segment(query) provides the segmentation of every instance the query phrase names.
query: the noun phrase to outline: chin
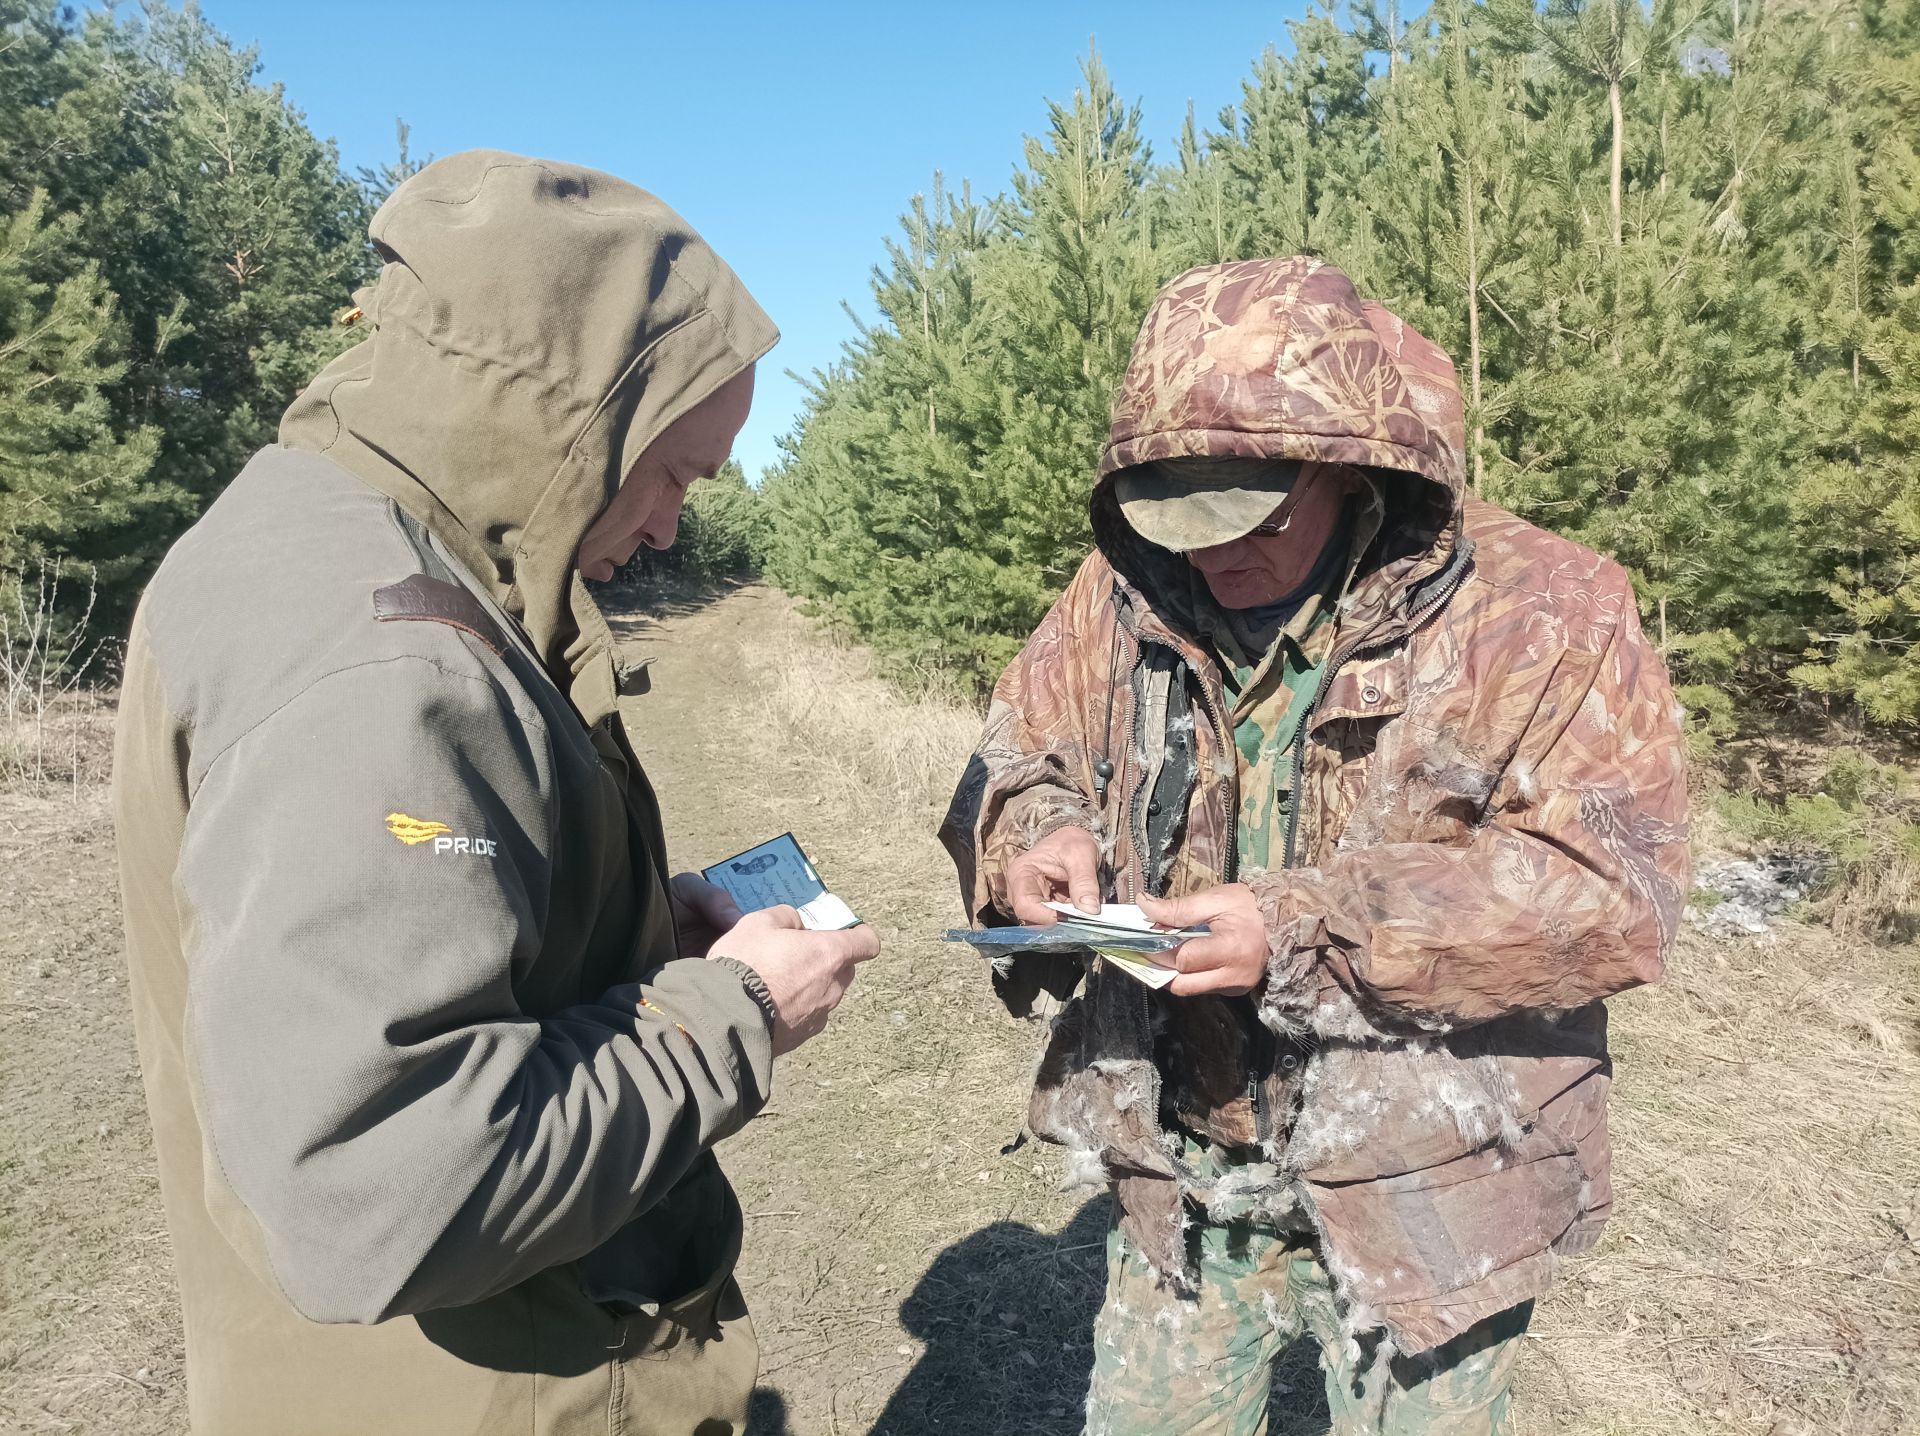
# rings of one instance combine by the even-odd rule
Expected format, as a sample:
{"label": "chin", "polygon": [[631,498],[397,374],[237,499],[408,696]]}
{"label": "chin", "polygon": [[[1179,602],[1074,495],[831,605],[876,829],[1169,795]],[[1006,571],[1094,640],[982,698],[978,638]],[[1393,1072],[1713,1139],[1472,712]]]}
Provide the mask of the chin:
{"label": "chin", "polygon": [[1269,600],[1264,593],[1266,585],[1228,578],[1208,575],[1207,585],[1216,602],[1229,609],[1242,609],[1256,607]]}

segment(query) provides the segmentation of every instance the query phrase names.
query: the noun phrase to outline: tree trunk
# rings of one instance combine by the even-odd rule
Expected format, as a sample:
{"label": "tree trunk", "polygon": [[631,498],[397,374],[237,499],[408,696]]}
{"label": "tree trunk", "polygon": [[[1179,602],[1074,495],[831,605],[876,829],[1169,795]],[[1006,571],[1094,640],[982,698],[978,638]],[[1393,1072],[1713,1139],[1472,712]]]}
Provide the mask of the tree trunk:
{"label": "tree trunk", "polygon": [[1611,231],[1613,245],[1617,249],[1621,246],[1623,233],[1622,214],[1622,187],[1624,140],[1624,122],[1621,83],[1617,74],[1609,79],[1608,93],[1612,124],[1610,183]]}
{"label": "tree trunk", "polygon": [[1478,299],[1479,277],[1476,206],[1470,197],[1467,203],[1468,300],[1470,363],[1470,393],[1474,416],[1472,435],[1472,485],[1475,495],[1482,493],[1484,478],[1484,427],[1481,419],[1482,365],[1480,310]]}
{"label": "tree trunk", "polygon": [[[921,301],[923,325],[923,340],[924,350],[931,365],[931,343],[930,298],[928,287],[931,280],[931,265],[929,271],[922,277],[921,290]],[[937,421],[935,399],[930,391],[928,399],[928,420],[930,436],[937,436]]]}
{"label": "tree trunk", "polygon": [[1481,417],[1482,381],[1482,359],[1479,297],[1480,269],[1478,213],[1479,187],[1477,118],[1468,99],[1470,83],[1463,16],[1457,3],[1450,18],[1455,94],[1455,119],[1460,128],[1455,150],[1461,206],[1466,269],[1465,283],[1469,333],[1469,388],[1473,422],[1470,438],[1472,450],[1472,488],[1476,495],[1482,492],[1484,480],[1484,427]]}

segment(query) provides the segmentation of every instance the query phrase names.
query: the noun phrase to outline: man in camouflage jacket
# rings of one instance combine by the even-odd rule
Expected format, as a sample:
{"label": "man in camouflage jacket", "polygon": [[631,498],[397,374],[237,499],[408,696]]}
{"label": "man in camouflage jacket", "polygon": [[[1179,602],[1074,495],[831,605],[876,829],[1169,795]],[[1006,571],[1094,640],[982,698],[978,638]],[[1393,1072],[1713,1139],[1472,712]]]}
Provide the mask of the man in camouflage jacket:
{"label": "man in camouflage jacket", "polygon": [[[1182,976],[1155,992],[1109,965],[1069,955],[1023,956],[995,972],[1001,997],[1024,1014],[1043,988],[1064,999],[1031,1099],[1033,1131],[1069,1147],[1069,1175],[1114,1188],[1118,1213],[1089,1406],[1089,1431],[1263,1431],[1272,1360],[1302,1328],[1320,1339],[1337,1431],[1497,1431],[1519,1334],[1560,1259],[1591,1247],[1610,1212],[1605,997],[1659,977],[1687,889],[1686,801],[1679,713],[1617,565],[1464,494],[1462,405],[1448,357],[1320,261],[1288,258],[1207,266],[1178,277],[1157,298],[1136,341],[1090,504],[1097,547],[995,688],[984,734],[941,829],[975,922],[1051,921],[1043,899],[1141,901],[1159,921],[1212,927],[1175,954]],[[1299,579],[1292,593],[1259,589],[1266,570]]]}

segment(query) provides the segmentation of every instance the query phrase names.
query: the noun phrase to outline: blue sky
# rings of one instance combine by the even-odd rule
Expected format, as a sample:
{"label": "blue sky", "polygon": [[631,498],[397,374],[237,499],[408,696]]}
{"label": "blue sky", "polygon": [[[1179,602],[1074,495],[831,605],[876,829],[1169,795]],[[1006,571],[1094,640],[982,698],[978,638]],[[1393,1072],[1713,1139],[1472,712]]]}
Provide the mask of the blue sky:
{"label": "blue sky", "polygon": [[1096,40],[1121,95],[1139,101],[1156,156],[1169,156],[1190,100],[1205,121],[1239,97],[1241,81],[1267,43],[1286,48],[1285,20],[1303,13],[1305,0],[1197,5],[984,0],[971,4],[619,4],[337,0],[201,0],[204,14],[237,42],[259,47],[263,80],[281,82],[318,134],[336,139],[349,170],[393,158],[395,116],[408,120],[416,155],[490,146],[570,160],[611,171],[654,191],[686,216],[733,266],[781,327],[784,340],[762,367],[753,414],[735,451],[752,477],[777,458],[776,438],[793,426],[803,395],[782,370],[807,372],[831,362],[853,330],[840,303],[871,313],[868,274],[913,194],[928,189],[935,169],[985,196],[1005,189],[1026,135],[1044,126],[1044,97],[1068,98],[1091,37]]}

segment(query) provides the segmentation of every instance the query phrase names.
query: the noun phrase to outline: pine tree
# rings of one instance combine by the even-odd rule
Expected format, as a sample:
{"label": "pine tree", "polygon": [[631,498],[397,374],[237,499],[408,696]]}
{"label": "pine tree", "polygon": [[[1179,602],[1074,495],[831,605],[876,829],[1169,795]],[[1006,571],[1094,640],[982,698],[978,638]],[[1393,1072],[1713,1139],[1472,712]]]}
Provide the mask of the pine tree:
{"label": "pine tree", "polygon": [[431,163],[434,156],[418,159],[413,157],[410,146],[410,127],[404,119],[396,118],[396,159],[377,168],[359,167],[358,180],[369,206],[377,209],[403,183]]}
{"label": "pine tree", "polygon": [[1134,111],[1118,104],[1095,56],[1073,105],[1053,105],[1009,196],[986,206],[962,264],[941,260],[941,223],[917,212],[875,283],[881,318],[817,384],[774,487],[772,545],[783,577],[903,661],[985,680],[1085,552],[1084,489],[1132,328],[1153,289],[1194,263],[1303,251],[1323,254],[1456,355],[1467,400],[1474,481],[1490,498],[1620,560],[1686,695],[1723,726],[1735,700],[1790,704],[1807,686],[1889,721],[1920,722],[1920,546],[1920,353],[1919,160],[1920,0],[1844,0],[1836,6],[1764,6],[1732,0],[1439,0],[1424,17],[1373,3],[1344,27],[1323,13],[1292,24],[1290,53],[1267,52],[1213,128],[1187,118],[1169,165],[1151,166]]}
{"label": "pine tree", "polygon": [[1823,325],[1843,379],[1827,388],[1847,423],[1809,463],[1793,500],[1798,529],[1809,536],[1819,581],[1839,620],[1812,633],[1805,662],[1793,677],[1818,691],[1857,702],[1874,719],[1904,723],[1920,721],[1920,450],[1920,143],[1920,4],[1863,6],[1862,24],[1836,36],[1844,93],[1834,95],[1825,257]]}
{"label": "pine tree", "polygon": [[47,214],[63,224],[64,244],[35,261],[34,279],[52,285],[92,267],[113,302],[124,337],[115,376],[101,386],[112,432],[125,443],[145,434],[159,445],[145,480],[154,502],[88,528],[88,554],[123,579],[102,590],[107,620],[124,619],[140,574],[273,433],[280,413],[301,384],[358,333],[333,322],[372,268],[364,197],[278,89],[255,84],[255,57],[228,44],[196,10],[95,11],[80,18],[33,0],[0,0],[13,8],[0,15],[0,119],[20,95],[26,135],[40,137],[36,149],[8,141],[7,214],[18,213],[33,190],[46,192]]}
{"label": "pine tree", "polygon": [[990,681],[1074,570],[1087,547],[1086,500],[1113,390],[1158,277],[1150,240],[1147,148],[1139,136],[1137,107],[1123,105],[1095,55],[1069,103],[1049,105],[1047,130],[1030,141],[1010,198],[989,210],[937,183],[931,197],[916,199],[872,284],[881,322],[861,327],[840,365],[814,377],[804,428],[767,486],[774,519],[768,569],[782,582],[867,636],[897,665],[942,673],[966,685]]}
{"label": "pine tree", "polygon": [[91,265],[53,285],[33,277],[70,237],[70,226],[48,221],[46,195],[38,193],[0,229],[0,599],[30,571],[79,568],[101,529],[128,521],[171,497],[164,489],[141,484],[156,457],[156,434],[142,429],[124,438],[115,432],[106,392],[125,372],[117,354],[124,335],[110,295]]}

